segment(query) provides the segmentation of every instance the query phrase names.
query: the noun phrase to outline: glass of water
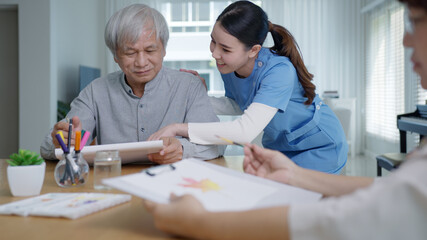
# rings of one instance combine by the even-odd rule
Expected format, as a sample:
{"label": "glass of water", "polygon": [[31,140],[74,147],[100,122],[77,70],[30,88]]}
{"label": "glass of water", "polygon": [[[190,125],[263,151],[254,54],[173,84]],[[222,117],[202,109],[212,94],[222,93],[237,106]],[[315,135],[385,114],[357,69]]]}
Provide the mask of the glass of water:
{"label": "glass of water", "polygon": [[111,188],[102,184],[102,180],[106,178],[116,177],[121,175],[121,159],[119,155],[119,151],[115,150],[107,150],[105,151],[97,151],[94,161],[94,188],[100,190],[107,190],[111,189]]}

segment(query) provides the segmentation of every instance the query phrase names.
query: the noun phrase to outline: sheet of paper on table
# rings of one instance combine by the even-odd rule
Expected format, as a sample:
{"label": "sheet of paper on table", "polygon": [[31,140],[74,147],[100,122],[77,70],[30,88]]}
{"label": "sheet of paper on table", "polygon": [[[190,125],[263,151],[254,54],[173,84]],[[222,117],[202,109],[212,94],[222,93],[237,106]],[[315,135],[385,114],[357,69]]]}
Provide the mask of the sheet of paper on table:
{"label": "sheet of paper on table", "polygon": [[35,216],[58,217],[63,217],[71,219],[75,219],[120,204],[127,202],[131,200],[131,195],[125,194],[86,193],[49,193],[46,194],[17,201],[6,204],[0,205],[0,214],[6,215]]}
{"label": "sheet of paper on table", "polygon": [[104,184],[149,200],[161,203],[168,203],[171,192],[179,196],[185,194],[190,194],[197,198],[204,206],[207,210],[214,211],[237,211],[290,204],[300,204],[319,201],[321,194],[294,187],[244,173],[199,160],[191,159],[185,159],[170,165],[163,165],[147,169],[140,173],[102,180]]}

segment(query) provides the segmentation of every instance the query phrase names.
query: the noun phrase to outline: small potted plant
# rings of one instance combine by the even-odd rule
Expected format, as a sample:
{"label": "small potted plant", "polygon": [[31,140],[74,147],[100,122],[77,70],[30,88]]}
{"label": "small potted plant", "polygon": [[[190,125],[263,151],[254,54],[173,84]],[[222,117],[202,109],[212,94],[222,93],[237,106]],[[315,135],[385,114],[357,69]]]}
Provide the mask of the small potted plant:
{"label": "small potted plant", "polygon": [[15,153],[9,156],[11,159],[6,161],[10,164],[7,168],[7,173],[8,181],[11,192],[13,196],[29,196],[36,195],[40,194],[44,179],[46,165],[43,159],[36,153],[28,150],[20,149],[18,153]]}

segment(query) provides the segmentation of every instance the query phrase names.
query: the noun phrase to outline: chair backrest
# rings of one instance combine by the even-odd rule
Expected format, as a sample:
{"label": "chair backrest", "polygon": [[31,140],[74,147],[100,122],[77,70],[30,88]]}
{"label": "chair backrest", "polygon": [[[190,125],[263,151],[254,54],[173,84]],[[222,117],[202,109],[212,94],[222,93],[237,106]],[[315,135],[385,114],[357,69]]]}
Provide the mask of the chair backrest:
{"label": "chair backrest", "polygon": [[100,69],[98,68],[91,67],[80,65],[79,66],[79,92],[83,89],[95,79],[99,77],[100,77]]}
{"label": "chair backrest", "polygon": [[339,120],[343,128],[345,135],[347,139],[350,139],[349,132],[350,134],[350,128],[351,114],[351,110],[349,109],[338,107],[332,109],[335,114]]}

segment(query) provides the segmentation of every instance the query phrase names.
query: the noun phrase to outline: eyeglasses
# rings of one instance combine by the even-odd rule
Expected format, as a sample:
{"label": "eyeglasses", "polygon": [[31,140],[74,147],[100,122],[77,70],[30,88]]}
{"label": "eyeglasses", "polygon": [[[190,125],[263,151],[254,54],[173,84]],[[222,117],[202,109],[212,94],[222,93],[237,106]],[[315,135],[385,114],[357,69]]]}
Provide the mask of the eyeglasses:
{"label": "eyeglasses", "polygon": [[423,22],[426,22],[427,20],[427,15],[415,16],[410,17],[409,14],[409,9],[407,8],[405,8],[404,18],[405,29],[408,34],[414,34],[416,26]]}

